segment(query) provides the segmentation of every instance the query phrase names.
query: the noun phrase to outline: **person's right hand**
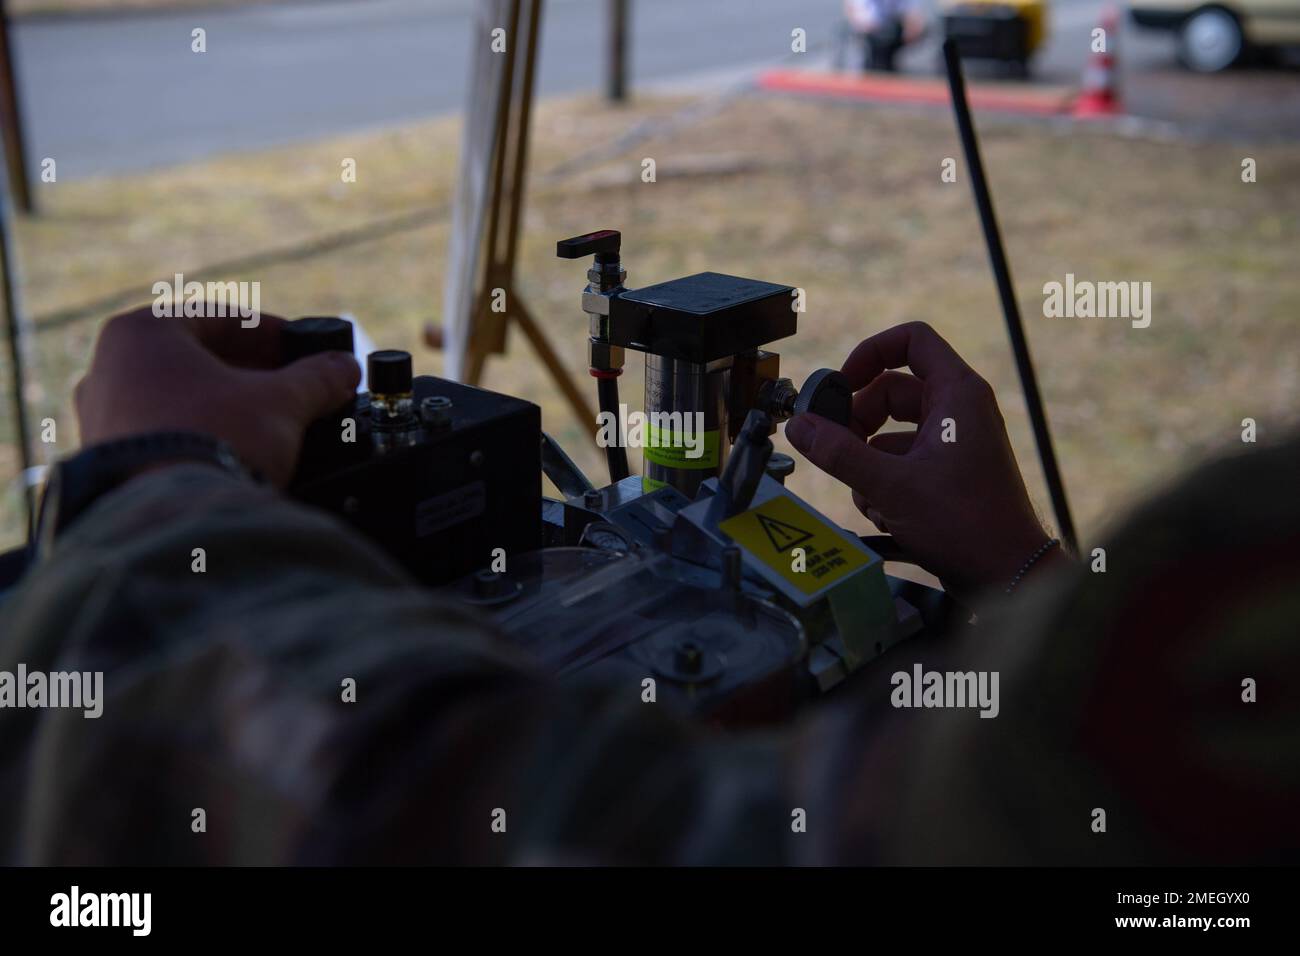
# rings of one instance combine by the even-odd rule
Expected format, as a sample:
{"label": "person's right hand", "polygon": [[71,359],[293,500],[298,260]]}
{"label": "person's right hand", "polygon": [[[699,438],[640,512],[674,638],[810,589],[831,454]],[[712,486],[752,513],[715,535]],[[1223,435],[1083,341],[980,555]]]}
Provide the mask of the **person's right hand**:
{"label": "person's right hand", "polygon": [[[908,555],[941,580],[947,590],[966,600],[983,589],[1007,587],[1026,560],[1049,539],[1029,501],[992,388],[929,325],[917,322],[896,326],[866,339],[850,354],[842,369],[855,391],[852,429],[808,413],[788,421],[785,432],[792,445],[818,466],[851,487],[858,508],[882,530],[891,533]],[[918,424],[916,431],[878,432],[887,419]],[[912,374],[892,370],[907,366]]]}
{"label": "person's right hand", "polygon": [[280,333],[285,320],[262,312],[258,326],[246,327],[230,318],[158,317],[147,307],[113,317],[101,329],[89,370],[74,392],[83,446],[155,431],[195,431],[224,440],[234,448],[243,462],[282,488],[291,480],[307,426],[352,397],[361,371],[349,353],[329,352],[311,355],[280,368]]}

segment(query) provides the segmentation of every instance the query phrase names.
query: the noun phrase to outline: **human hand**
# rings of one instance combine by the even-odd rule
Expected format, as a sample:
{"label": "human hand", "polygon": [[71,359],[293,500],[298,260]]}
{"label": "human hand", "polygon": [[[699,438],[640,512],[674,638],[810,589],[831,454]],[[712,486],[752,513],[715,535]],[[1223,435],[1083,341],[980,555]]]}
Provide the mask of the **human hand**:
{"label": "human hand", "polygon": [[[1008,586],[1023,563],[1048,539],[1029,500],[993,390],[928,324],[917,322],[892,327],[861,342],[841,369],[855,391],[851,429],[814,415],[800,415],[786,423],[786,435],[794,447],[822,469],[850,486],[858,509],[884,531],[890,532],[909,556],[941,579],[946,589],[965,599],[986,588]],[[918,424],[916,431],[878,432],[888,419]],[[892,370],[907,366],[912,374]]]}
{"label": "human hand", "polygon": [[361,374],[354,357],[340,351],[315,354],[278,369],[281,319],[263,313],[259,325],[249,328],[232,318],[155,317],[149,307],[112,317],[100,332],[89,371],[76,388],[74,398],[84,446],[158,430],[196,431],[227,441],[248,467],[254,468],[278,486],[286,485],[294,472],[306,425],[344,404],[352,396]]}

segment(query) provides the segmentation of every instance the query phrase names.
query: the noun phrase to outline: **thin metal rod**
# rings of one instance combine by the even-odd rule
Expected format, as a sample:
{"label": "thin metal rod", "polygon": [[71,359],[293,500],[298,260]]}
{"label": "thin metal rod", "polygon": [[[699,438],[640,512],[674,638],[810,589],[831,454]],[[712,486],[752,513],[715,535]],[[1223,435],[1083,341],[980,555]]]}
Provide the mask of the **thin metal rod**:
{"label": "thin metal rod", "polygon": [[26,380],[24,323],[20,314],[13,270],[12,239],[10,231],[9,180],[7,176],[0,186],[0,304],[4,308],[11,372],[11,397],[21,470],[19,477],[23,486],[29,535],[34,522],[35,508],[35,489],[31,482],[31,471],[34,461],[30,430],[25,407]]}
{"label": "thin metal rod", "polygon": [[610,102],[621,103],[627,99],[627,40],[628,0],[608,0],[608,27],[606,63],[606,97]]}
{"label": "thin metal rod", "polygon": [[35,212],[26,152],[26,139],[9,29],[9,16],[6,3],[0,0],[0,124],[3,128],[3,145],[9,172],[11,194],[18,209],[27,215]]}
{"label": "thin metal rod", "polygon": [[1077,552],[1077,540],[1065,490],[1055,454],[1045,412],[1014,291],[1010,272],[996,219],[967,98],[961,64],[955,43],[950,38],[942,44],[954,111],[991,264],[993,270],[1045,480],[1048,488],[1060,536],[1070,550]]}

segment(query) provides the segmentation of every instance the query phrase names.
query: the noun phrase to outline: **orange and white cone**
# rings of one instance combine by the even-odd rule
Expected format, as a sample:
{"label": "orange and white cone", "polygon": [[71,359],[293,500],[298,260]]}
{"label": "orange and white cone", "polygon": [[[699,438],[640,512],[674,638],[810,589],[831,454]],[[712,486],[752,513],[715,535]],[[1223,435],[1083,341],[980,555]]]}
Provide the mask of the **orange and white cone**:
{"label": "orange and white cone", "polygon": [[1100,25],[1105,37],[1104,49],[1100,52],[1094,52],[1084,71],[1081,93],[1073,105],[1072,115],[1076,117],[1103,117],[1123,114],[1117,83],[1116,58],[1114,51],[1118,35],[1118,17],[1114,7],[1108,7],[1103,14]]}

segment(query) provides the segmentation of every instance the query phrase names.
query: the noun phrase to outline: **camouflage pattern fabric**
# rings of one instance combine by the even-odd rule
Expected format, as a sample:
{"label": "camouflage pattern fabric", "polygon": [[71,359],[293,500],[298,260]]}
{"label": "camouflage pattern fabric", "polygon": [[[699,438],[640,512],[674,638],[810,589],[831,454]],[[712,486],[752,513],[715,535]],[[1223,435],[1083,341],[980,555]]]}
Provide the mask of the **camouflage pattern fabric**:
{"label": "camouflage pattern fabric", "polygon": [[[1238,862],[1296,860],[1300,790],[1300,587],[1300,443],[1213,465],[1138,513],[1106,543],[1108,570],[1039,577],[961,642],[911,642],[783,732],[730,734],[691,724],[640,700],[640,688],[555,684],[466,610],[439,603],[372,546],[329,517],[198,464],[144,474],[96,504],[0,608],[0,669],[104,671],[103,716],[86,720],[80,710],[0,710],[0,854],[19,864],[656,863]],[[974,710],[892,708],[889,674],[913,666],[1000,671],[1000,716],[981,720]],[[1243,703],[1241,681],[1258,680],[1258,702]],[[1107,832],[1092,832],[1093,809],[1107,810]],[[193,572],[194,548],[205,549],[206,571]],[[356,680],[356,702],[343,701],[342,683]],[[205,810],[206,832],[193,832],[194,809]]]}

